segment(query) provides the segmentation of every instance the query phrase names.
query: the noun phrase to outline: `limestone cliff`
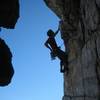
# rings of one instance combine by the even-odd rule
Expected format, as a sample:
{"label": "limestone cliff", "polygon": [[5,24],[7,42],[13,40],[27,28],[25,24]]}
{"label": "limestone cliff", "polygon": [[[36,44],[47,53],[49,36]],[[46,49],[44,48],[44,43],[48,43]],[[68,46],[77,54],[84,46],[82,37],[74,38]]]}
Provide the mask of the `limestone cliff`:
{"label": "limestone cliff", "polygon": [[66,50],[67,48],[68,50],[68,60],[69,74],[64,73],[64,93],[63,100],[100,100],[100,0],[44,0],[44,1],[47,5],[61,20],[61,36],[64,42]]}

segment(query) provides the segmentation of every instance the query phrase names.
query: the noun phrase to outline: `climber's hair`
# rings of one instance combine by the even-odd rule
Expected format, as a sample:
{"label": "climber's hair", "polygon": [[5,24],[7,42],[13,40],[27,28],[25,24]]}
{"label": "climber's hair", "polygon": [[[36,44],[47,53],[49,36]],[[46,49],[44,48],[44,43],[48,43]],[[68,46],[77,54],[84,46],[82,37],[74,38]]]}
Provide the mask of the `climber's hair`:
{"label": "climber's hair", "polygon": [[48,36],[54,36],[54,34],[53,30],[49,29],[47,33]]}

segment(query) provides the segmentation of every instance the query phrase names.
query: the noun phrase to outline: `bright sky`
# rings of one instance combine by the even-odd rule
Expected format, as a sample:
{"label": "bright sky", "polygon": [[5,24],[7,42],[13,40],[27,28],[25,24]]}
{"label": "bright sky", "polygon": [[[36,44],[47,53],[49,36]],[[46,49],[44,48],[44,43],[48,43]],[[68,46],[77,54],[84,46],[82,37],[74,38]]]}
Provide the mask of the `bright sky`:
{"label": "bright sky", "polygon": [[[53,29],[55,32],[57,28],[59,20],[55,14],[49,9],[48,9],[43,1],[44,0],[19,0],[20,2],[20,17],[17,24],[16,25],[16,29],[12,30],[2,29],[2,31],[0,33],[0,37],[2,37],[6,42],[9,46],[13,54],[13,64],[15,71],[15,73],[12,82],[9,86],[5,87],[0,87],[0,100],[61,100],[63,95],[63,74],[60,73],[60,71],[59,60],[57,60],[51,61],[51,59],[49,55],[49,50],[44,47],[44,43],[46,39],[47,38],[46,33],[49,28]],[[59,34],[56,39],[57,39],[58,44],[61,45],[62,43],[62,41]]]}

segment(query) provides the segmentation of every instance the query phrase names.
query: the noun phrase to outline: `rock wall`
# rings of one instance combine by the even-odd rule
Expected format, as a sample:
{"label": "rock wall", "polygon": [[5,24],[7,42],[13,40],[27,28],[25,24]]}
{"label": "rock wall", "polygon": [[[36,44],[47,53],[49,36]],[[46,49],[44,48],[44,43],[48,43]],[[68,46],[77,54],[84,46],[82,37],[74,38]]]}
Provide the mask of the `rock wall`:
{"label": "rock wall", "polygon": [[61,36],[63,40],[65,45],[66,51],[68,51],[68,60],[69,74],[67,75],[65,71],[64,76],[64,93],[63,100],[100,100],[100,0],[44,0],[44,1],[49,8],[61,19],[60,26],[61,24]]}

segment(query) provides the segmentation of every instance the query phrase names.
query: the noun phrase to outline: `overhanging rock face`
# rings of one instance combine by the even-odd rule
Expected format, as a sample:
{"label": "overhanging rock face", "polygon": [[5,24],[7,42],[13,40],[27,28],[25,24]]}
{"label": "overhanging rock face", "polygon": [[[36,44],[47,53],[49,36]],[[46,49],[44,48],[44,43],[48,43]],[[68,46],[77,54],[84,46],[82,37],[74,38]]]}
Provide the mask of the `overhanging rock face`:
{"label": "overhanging rock face", "polygon": [[19,4],[18,0],[0,0],[0,27],[9,28],[14,28],[17,21],[19,17]]}
{"label": "overhanging rock face", "polygon": [[68,63],[69,70],[69,74],[64,73],[64,93],[63,100],[100,100],[100,0],[44,0],[44,1],[49,8],[61,19],[61,34],[62,38],[64,41],[65,47],[68,52],[68,59],[69,65]]}

